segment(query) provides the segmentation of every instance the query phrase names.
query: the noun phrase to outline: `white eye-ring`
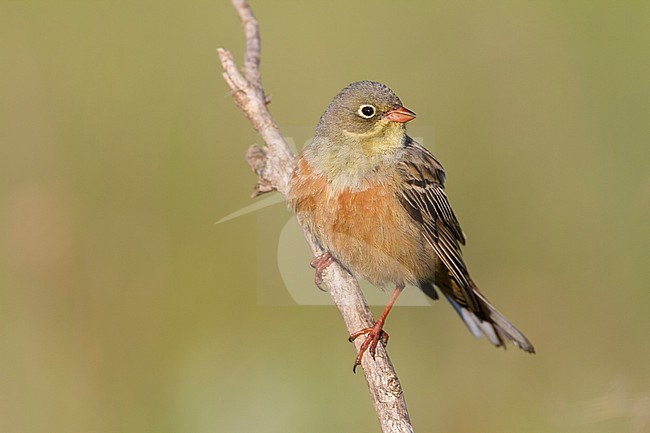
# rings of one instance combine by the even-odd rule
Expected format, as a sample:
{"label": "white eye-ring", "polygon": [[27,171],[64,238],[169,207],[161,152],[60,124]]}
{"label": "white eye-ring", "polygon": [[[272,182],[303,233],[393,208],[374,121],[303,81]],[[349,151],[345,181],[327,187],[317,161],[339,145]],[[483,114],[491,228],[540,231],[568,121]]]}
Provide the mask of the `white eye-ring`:
{"label": "white eye-ring", "polygon": [[359,116],[360,116],[367,119],[371,118],[375,115],[376,111],[375,107],[371,105],[367,104],[361,105],[358,111]]}

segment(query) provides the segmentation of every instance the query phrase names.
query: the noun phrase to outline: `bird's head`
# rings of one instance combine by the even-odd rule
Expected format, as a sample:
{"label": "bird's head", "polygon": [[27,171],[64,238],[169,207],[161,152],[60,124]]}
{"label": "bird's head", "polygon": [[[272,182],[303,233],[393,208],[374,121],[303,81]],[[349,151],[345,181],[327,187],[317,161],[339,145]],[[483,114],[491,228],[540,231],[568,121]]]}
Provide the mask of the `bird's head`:
{"label": "bird's head", "polygon": [[405,135],[405,123],[415,118],[415,114],[403,106],[401,101],[393,91],[383,84],[372,81],[361,81],[350,84],[345,88],[334,98],[321,118],[316,131],[317,135],[333,139],[357,138],[362,140],[367,139],[390,139],[397,135]]}
{"label": "bird's head", "polygon": [[327,176],[331,182],[336,182],[339,188],[362,188],[365,180],[375,176],[383,176],[386,171],[381,169],[395,163],[402,151],[407,137],[405,123],[415,118],[415,114],[404,107],[395,93],[383,84],[371,81],[361,81],[349,85],[334,98],[319,121],[314,138],[304,151],[305,156],[315,170]]}

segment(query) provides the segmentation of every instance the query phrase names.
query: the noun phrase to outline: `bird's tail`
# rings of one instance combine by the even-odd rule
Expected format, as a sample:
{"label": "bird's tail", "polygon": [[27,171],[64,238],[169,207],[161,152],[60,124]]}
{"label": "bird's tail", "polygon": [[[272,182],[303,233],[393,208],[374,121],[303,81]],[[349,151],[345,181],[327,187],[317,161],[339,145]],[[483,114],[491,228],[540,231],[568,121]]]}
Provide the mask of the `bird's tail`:
{"label": "bird's tail", "polygon": [[471,282],[473,294],[478,305],[478,309],[473,311],[466,307],[459,304],[454,298],[452,292],[441,287],[442,292],[455,309],[472,333],[477,337],[484,335],[497,347],[505,346],[505,341],[509,341],[521,349],[529,353],[535,353],[535,349],[530,341],[513,325],[489,302],[473,283]]}

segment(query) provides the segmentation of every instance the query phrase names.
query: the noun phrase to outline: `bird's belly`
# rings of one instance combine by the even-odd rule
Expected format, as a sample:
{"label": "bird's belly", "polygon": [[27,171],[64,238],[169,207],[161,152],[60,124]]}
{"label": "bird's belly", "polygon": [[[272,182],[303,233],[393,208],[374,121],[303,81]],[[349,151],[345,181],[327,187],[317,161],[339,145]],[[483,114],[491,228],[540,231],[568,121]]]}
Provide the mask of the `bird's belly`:
{"label": "bird's belly", "polygon": [[426,241],[421,227],[408,214],[395,195],[395,185],[390,186],[390,180],[385,178],[374,182],[367,182],[364,189],[354,191],[329,184],[324,177],[314,175],[305,160],[300,160],[292,180],[288,198],[289,205],[296,213],[299,220],[309,228],[324,249],[328,251],[355,276],[364,278],[375,285],[394,284],[416,284],[421,281],[433,280],[436,260],[435,254]]}
{"label": "bird's belly", "polygon": [[332,215],[329,222],[331,229],[328,244],[339,260],[354,274],[361,276],[375,284],[393,283],[398,284],[415,283],[417,279],[418,257],[421,253],[418,235],[406,217],[399,202],[382,187],[378,186],[361,192],[343,193],[337,199],[336,215]]}
{"label": "bird's belly", "polygon": [[323,246],[333,254],[335,258],[357,277],[362,277],[376,285],[391,284],[415,284],[432,276],[435,259],[426,245],[422,233],[391,191],[382,184],[361,191],[351,192],[347,190],[327,199],[312,217],[317,235]]}

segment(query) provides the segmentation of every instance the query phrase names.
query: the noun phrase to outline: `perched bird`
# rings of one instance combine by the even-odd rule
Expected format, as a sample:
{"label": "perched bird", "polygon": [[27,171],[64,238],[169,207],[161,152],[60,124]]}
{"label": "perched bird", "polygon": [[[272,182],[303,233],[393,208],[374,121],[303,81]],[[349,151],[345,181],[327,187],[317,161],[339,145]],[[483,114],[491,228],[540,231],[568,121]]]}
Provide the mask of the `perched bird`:
{"label": "perched bird", "polygon": [[290,181],[289,204],[302,224],[306,225],[326,252],[313,261],[317,283],[324,269],[335,260],[355,276],[363,278],[377,286],[392,284],[396,287],[385,309],[373,327],[363,329],[351,335],[350,340],[366,335],[354,364],[355,370],[367,349],[374,358],[377,343],[388,339],[383,327],[392,305],[407,284],[416,286],[434,300],[438,298],[436,286],[453,306],[474,336],[484,335],[496,346],[504,346],[507,340],[527,352],[534,353],[533,344],[489,303],[470,277],[461,254],[461,245],[465,245],[465,236],[444,192],[445,170],[430,152],[407,135],[405,123],[415,118],[415,114],[406,108],[392,90],[379,82],[361,81],[348,85],[332,101],[317,125],[315,136],[298,157],[296,166]]}

